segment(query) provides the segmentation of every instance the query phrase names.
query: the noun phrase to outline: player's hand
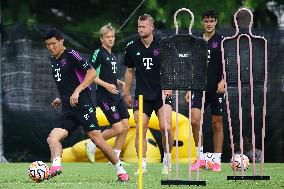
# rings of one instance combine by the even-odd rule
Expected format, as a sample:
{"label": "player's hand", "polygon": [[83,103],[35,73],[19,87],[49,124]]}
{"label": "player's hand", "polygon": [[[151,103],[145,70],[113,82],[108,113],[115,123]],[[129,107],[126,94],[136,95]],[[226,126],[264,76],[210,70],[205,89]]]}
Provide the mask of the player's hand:
{"label": "player's hand", "polygon": [[107,84],[105,88],[111,93],[114,94],[119,94],[119,92],[114,84]]}
{"label": "player's hand", "polygon": [[132,99],[131,95],[127,94],[126,93],[124,97],[125,99],[126,105],[129,107],[131,107],[132,103]]}
{"label": "player's hand", "polygon": [[125,86],[125,82],[121,82],[120,85],[121,89],[123,94],[125,94],[125,90],[126,90]]}
{"label": "player's hand", "polygon": [[222,79],[218,84],[218,88],[216,92],[219,93],[224,93],[225,91],[225,81]]}
{"label": "player's hand", "polygon": [[172,90],[163,90],[164,94],[166,98],[169,97],[173,96],[172,95]]}
{"label": "player's hand", "polygon": [[57,108],[61,106],[61,99],[57,98],[53,100],[52,105],[53,108]]}
{"label": "player's hand", "polygon": [[75,107],[78,103],[79,93],[75,91],[74,91],[71,97],[70,98],[70,103],[72,107]]}
{"label": "player's hand", "polygon": [[188,99],[192,97],[189,96],[189,91],[187,91],[185,95],[185,97],[184,97],[186,102],[189,102],[190,99]]}

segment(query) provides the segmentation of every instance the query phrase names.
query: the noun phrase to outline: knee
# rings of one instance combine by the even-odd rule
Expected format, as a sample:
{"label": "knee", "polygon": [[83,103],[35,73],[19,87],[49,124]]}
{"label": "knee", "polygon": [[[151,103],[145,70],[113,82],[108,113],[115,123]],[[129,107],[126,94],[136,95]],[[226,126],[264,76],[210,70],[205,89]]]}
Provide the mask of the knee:
{"label": "knee", "polygon": [[115,131],[116,135],[117,135],[121,134],[124,130],[123,125],[119,124],[115,125],[117,126],[113,126],[113,128]]}
{"label": "knee", "polygon": [[214,121],[213,122],[213,130],[216,131],[222,131],[223,130],[223,126],[222,121],[218,120]]}
{"label": "knee", "polygon": [[129,131],[130,127],[130,125],[128,124],[124,124],[123,127],[123,132],[126,133]]}
{"label": "knee", "polygon": [[100,131],[92,131],[88,133],[88,137],[93,141],[98,148],[100,148],[101,144],[104,140]]}
{"label": "knee", "polygon": [[167,129],[163,126],[160,127],[160,130],[163,136],[165,136],[166,131],[166,129],[169,134],[172,132],[171,126],[167,125]]}
{"label": "knee", "polygon": [[53,132],[51,132],[47,138],[47,143],[49,144],[55,141],[59,141],[59,140]]}
{"label": "knee", "polygon": [[194,127],[199,127],[200,123],[200,120],[198,119],[193,119],[195,118],[191,119],[191,125]]}
{"label": "knee", "polygon": [[52,141],[52,137],[50,133],[49,136],[47,138],[47,142],[49,145]]}
{"label": "knee", "polygon": [[50,133],[47,139],[48,144],[55,142],[59,142],[64,139],[64,138],[68,136],[68,131],[64,129],[58,128],[54,128]]}
{"label": "knee", "polygon": [[[143,125],[143,137],[146,137],[147,129],[148,131],[148,126],[147,125]],[[139,134],[139,127],[140,126],[136,125],[136,135],[138,138]]]}
{"label": "knee", "polygon": [[87,132],[89,133],[87,134],[90,139],[93,139],[98,137],[98,135],[96,131],[89,131],[91,132]]}

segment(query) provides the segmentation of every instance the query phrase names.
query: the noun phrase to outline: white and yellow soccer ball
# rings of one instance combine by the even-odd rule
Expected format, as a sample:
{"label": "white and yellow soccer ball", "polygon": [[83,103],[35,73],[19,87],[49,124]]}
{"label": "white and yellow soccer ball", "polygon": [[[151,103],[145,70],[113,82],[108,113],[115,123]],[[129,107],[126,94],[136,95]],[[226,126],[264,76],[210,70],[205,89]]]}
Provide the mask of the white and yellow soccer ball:
{"label": "white and yellow soccer ball", "polygon": [[34,161],[36,162],[31,162],[33,163],[29,166],[28,170],[28,174],[31,179],[35,182],[37,182],[37,183],[42,181],[46,179],[48,179],[49,172],[49,168],[48,167],[44,162],[40,161]]}
{"label": "white and yellow soccer ball", "polygon": [[[231,160],[231,165],[232,169],[237,171],[241,171],[242,167],[241,164],[242,166],[241,162],[242,156],[241,154],[235,154],[235,157],[233,161],[233,156]],[[244,170],[247,170],[249,167],[249,158],[245,155],[243,155],[243,164]]]}

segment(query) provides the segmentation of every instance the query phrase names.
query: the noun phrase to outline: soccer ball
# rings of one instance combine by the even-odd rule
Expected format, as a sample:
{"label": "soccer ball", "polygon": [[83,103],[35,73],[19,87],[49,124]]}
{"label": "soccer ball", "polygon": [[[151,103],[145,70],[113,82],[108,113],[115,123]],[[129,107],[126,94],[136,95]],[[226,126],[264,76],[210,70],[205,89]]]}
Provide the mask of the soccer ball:
{"label": "soccer ball", "polygon": [[[235,157],[235,161],[234,161],[232,156],[231,162],[231,166],[233,170],[241,171],[242,167],[241,169],[241,158],[242,158],[241,154],[236,154]],[[244,170],[248,169],[249,165],[249,158],[245,155],[243,155],[243,164]]]}
{"label": "soccer ball", "polygon": [[49,169],[47,165],[41,161],[36,161],[34,162],[29,166],[28,171],[29,176],[33,181],[37,182],[37,183],[42,181],[46,179],[48,179],[49,171]]}

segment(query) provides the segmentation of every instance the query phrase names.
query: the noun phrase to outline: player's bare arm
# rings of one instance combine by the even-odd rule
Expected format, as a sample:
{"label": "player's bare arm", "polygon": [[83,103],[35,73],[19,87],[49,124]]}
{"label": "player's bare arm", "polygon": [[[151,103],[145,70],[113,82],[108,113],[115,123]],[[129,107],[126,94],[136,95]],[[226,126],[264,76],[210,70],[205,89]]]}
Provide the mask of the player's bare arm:
{"label": "player's bare arm", "polygon": [[102,80],[98,77],[96,77],[94,81],[94,82],[103,87],[111,93],[114,94],[118,94],[119,92],[114,84],[109,83]]}
{"label": "player's bare arm", "polygon": [[172,95],[172,90],[163,90],[165,97],[171,97]]}
{"label": "player's bare arm", "polygon": [[134,68],[126,68],[125,79],[125,100],[127,105],[130,106],[131,106],[132,103],[132,99],[130,94],[131,90],[132,81],[134,76]]}
{"label": "player's bare arm", "polygon": [[94,68],[91,68],[87,70],[85,77],[82,83],[77,87],[73,93],[70,98],[70,103],[72,107],[74,107],[78,104],[78,100],[80,92],[90,85],[95,79],[97,75],[96,76],[96,72]]}
{"label": "player's bare arm", "polygon": [[117,79],[117,83],[119,87],[120,85],[123,95],[125,92],[125,82],[121,80]]}
{"label": "player's bare arm", "polygon": [[189,102],[189,97],[190,99],[189,92],[188,90],[185,95],[185,97],[184,97],[186,102]]}
{"label": "player's bare arm", "polygon": [[216,92],[219,93],[224,93],[225,91],[225,82],[223,78],[218,84],[218,88]]}

